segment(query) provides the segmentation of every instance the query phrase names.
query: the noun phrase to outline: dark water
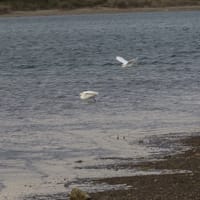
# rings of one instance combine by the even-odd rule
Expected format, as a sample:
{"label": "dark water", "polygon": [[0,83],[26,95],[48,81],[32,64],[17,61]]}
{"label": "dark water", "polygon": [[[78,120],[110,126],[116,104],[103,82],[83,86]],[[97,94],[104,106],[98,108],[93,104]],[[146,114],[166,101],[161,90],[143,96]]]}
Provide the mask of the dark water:
{"label": "dark water", "polygon": [[[130,143],[120,144],[113,144],[112,139],[121,134],[134,141],[139,137],[177,132],[186,132],[199,131],[200,121],[200,12],[158,12],[151,13],[80,15],[40,17],[0,18],[0,137],[0,158],[3,162],[19,160],[24,162],[24,168],[30,168],[42,174],[40,170],[35,170],[33,161],[48,159],[66,159],[70,157],[85,157],[90,156],[99,157],[109,155],[132,156],[145,153],[133,152],[126,146]],[[79,100],[79,93],[84,90],[94,90],[100,92],[96,103],[91,104]],[[115,59],[117,55],[130,59],[138,56],[138,66],[123,69]],[[124,152],[118,147],[124,144]]]}

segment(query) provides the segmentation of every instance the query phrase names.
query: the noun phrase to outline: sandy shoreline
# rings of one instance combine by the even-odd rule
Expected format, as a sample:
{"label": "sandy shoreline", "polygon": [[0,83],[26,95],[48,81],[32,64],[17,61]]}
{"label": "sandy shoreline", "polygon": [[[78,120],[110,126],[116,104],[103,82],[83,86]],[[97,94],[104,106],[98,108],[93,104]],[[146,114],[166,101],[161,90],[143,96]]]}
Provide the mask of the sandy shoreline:
{"label": "sandy shoreline", "polygon": [[109,184],[126,184],[130,186],[130,189],[126,190],[113,190],[91,194],[92,200],[150,200],[148,199],[155,200],[195,200],[200,199],[200,140],[200,136],[184,139],[182,144],[191,146],[192,148],[188,150],[183,153],[165,157],[162,161],[145,162],[138,165],[130,164],[123,166],[128,169],[135,168],[141,168],[144,170],[172,170],[172,173],[162,173],[158,175],[150,175],[127,177],[115,177],[106,179],[98,180],[98,182],[103,182]]}
{"label": "sandy shoreline", "polygon": [[[89,180],[96,184],[118,185],[122,185],[129,186],[125,189],[121,188],[115,188],[104,191],[89,193],[92,200],[161,200],[199,200],[200,198],[200,135],[195,133],[195,135],[187,138],[180,141],[183,145],[190,148],[183,152],[171,155],[166,156],[155,161],[146,161],[139,163],[131,163],[115,165],[113,167],[117,170],[121,169],[132,170],[130,169],[143,170],[144,172],[160,170],[162,172],[158,174],[151,174],[131,176],[106,178],[95,180]],[[63,200],[69,199],[67,192],[53,195],[52,194],[42,195],[34,195],[23,199],[25,200]],[[68,185],[65,185],[67,190]],[[113,166],[107,166],[107,167],[111,167]]]}
{"label": "sandy shoreline", "polygon": [[165,11],[198,11],[200,10],[200,6],[178,6],[176,7],[168,7],[148,8],[127,8],[125,9],[100,7],[94,8],[85,8],[70,10],[60,10],[56,9],[52,10],[46,10],[26,11],[11,11],[10,13],[0,14],[0,17],[13,17],[32,16],[42,16],[61,15],[67,15],[76,14],[74,15],[83,14],[89,14],[112,13],[118,13],[137,12],[146,12]]}

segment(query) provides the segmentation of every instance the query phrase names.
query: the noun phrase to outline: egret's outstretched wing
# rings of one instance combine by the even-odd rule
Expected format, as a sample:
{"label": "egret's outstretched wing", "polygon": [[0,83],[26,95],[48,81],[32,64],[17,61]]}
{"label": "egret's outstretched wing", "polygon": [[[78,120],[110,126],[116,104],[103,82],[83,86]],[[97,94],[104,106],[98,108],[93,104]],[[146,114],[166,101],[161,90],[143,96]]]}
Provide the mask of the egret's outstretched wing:
{"label": "egret's outstretched wing", "polygon": [[98,95],[98,92],[92,91],[85,91],[80,93],[80,98],[84,100],[84,99],[88,99],[93,98]]}
{"label": "egret's outstretched wing", "polygon": [[129,62],[123,58],[119,56],[117,56],[116,59],[120,62],[125,65]]}
{"label": "egret's outstretched wing", "polygon": [[84,93],[82,94],[91,95],[98,95],[98,92],[92,91],[85,91],[81,93]]}

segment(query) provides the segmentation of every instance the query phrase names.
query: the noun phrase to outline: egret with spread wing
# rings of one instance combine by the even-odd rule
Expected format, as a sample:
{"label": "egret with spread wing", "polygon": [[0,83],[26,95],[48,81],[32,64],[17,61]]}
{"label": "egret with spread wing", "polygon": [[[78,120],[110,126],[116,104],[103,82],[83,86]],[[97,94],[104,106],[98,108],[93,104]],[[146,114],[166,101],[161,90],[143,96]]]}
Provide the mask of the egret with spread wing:
{"label": "egret with spread wing", "polygon": [[132,59],[128,61],[123,58],[119,56],[117,56],[116,59],[121,63],[123,64],[120,66],[125,67],[129,67],[137,64],[137,58],[133,59]]}
{"label": "egret with spread wing", "polygon": [[92,91],[84,91],[80,93],[80,99],[85,100],[91,99],[95,100],[95,98],[98,94],[98,92]]}

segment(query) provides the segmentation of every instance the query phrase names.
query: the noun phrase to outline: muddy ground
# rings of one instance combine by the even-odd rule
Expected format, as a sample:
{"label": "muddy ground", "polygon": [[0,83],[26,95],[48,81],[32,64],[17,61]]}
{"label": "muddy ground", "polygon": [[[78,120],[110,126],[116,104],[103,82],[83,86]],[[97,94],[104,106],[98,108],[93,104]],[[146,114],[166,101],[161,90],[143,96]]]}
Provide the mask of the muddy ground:
{"label": "muddy ground", "polygon": [[192,148],[183,153],[171,156],[166,156],[162,161],[144,162],[136,165],[128,163],[127,165],[117,166],[129,169],[133,168],[137,168],[145,170],[152,170],[156,169],[167,170],[172,170],[173,173],[165,173],[158,175],[150,175],[127,177],[116,177],[99,180],[97,182],[102,182],[110,184],[126,184],[132,187],[127,190],[114,190],[96,193],[91,194],[91,199],[96,200],[200,200],[200,136],[195,136],[183,140],[184,145],[188,145]]}

